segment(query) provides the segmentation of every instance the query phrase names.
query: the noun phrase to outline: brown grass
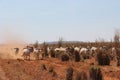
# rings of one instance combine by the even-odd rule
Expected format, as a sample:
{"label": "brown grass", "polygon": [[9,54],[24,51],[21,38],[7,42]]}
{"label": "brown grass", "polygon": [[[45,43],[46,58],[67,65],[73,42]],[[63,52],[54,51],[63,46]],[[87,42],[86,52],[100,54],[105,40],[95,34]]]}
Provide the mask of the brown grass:
{"label": "brown grass", "polygon": [[[83,71],[88,72],[90,67],[90,63],[94,61],[91,59],[92,60],[87,60],[84,62],[61,62],[60,60],[56,59],[49,59],[37,61],[25,61],[11,60],[1,59],[0,62],[0,66],[2,66],[2,67],[5,72],[7,77],[11,80],[63,80],[65,79],[66,71],[69,66],[73,66],[73,67],[75,71],[73,75],[74,76],[75,76],[76,73],[75,72],[79,71]],[[120,79],[119,75],[120,73],[120,69],[119,67],[111,66],[105,66],[103,67],[101,66],[102,71],[104,79],[105,80],[118,80]],[[51,73],[50,74],[48,68],[52,66],[53,68],[54,66],[54,69],[57,74],[57,76],[53,77]],[[48,70],[41,70],[41,65],[42,65],[45,64],[47,69]],[[76,77],[72,77],[74,78]]]}
{"label": "brown grass", "polygon": [[[61,62],[60,60],[53,58],[47,58],[43,60],[33,61],[27,61],[17,60],[17,58],[21,58],[21,53],[22,53],[21,51],[24,46],[25,45],[14,45],[12,44],[10,45],[11,44],[7,45],[0,46],[0,53],[1,51],[0,55],[1,59],[0,60],[0,65],[3,69],[6,75],[6,77],[7,77],[11,80],[65,80],[66,76],[66,71],[69,66],[72,66],[74,68],[73,79],[75,79],[76,72],[81,71],[87,72],[88,74],[89,70],[89,69],[91,65],[91,63],[94,63],[95,65],[95,61],[94,58],[86,60],[83,62],[77,62],[73,61]],[[117,67],[115,62],[111,62],[112,66],[98,66],[100,67],[103,74],[103,76],[104,80],[119,80],[120,78],[119,76],[120,72],[120,67]],[[99,44],[101,43],[93,43],[89,44],[89,45],[96,46],[106,45],[113,46],[113,44],[112,43],[108,44],[110,43]],[[15,47],[19,47],[20,49],[19,55],[18,56],[14,54],[12,49]],[[52,75],[48,70],[50,66],[52,66],[53,67],[55,72],[56,72],[57,76],[52,76]],[[47,69],[47,70],[41,70],[41,65],[43,65],[44,63],[45,65]],[[84,43],[82,43],[83,46],[87,46],[88,44]],[[63,45],[63,46],[67,46],[65,45],[67,44]],[[76,45],[78,45],[77,42]],[[69,45],[68,43],[67,45]]]}

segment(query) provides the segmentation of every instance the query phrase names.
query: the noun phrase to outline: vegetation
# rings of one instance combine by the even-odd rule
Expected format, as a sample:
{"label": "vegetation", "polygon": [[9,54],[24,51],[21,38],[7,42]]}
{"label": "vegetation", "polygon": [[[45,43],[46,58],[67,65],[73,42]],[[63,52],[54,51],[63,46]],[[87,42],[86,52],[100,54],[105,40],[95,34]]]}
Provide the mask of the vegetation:
{"label": "vegetation", "polygon": [[61,54],[61,61],[69,61],[69,55],[67,54]]}
{"label": "vegetation", "polygon": [[75,62],[79,62],[80,60],[80,56],[78,51],[76,51],[74,52],[75,58]]}
{"label": "vegetation", "polygon": [[117,29],[115,30],[114,41],[115,47],[118,47],[119,45],[120,33],[119,29]]}
{"label": "vegetation", "polygon": [[81,72],[77,72],[75,80],[88,80],[88,78],[86,72],[82,71]]}
{"label": "vegetation", "polygon": [[56,57],[55,52],[52,48],[50,51],[50,55],[53,59],[54,58]]}
{"label": "vegetation", "polygon": [[72,67],[69,67],[67,70],[66,76],[66,80],[73,80],[73,71],[74,71]]}
{"label": "vegetation", "polygon": [[90,80],[103,80],[102,73],[101,74],[101,69],[98,67],[94,67],[96,66],[92,67],[91,68],[89,74],[90,72]]}
{"label": "vegetation", "polygon": [[59,38],[58,42],[57,46],[58,44],[58,48],[62,47],[63,42],[63,38]]}
{"label": "vegetation", "polygon": [[41,70],[47,70],[46,66],[44,65],[46,64],[42,64],[41,66]]}
{"label": "vegetation", "polygon": [[33,45],[34,48],[38,48],[39,44],[39,42],[37,40]]}
{"label": "vegetation", "polygon": [[48,55],[47,48],[48,46],[45,41],[43,44],[43,51],[44,57],[47,57]]}
{"label": "vegetation", "polygon": [[103,50],[99,50],[97,54],[97,59],[98,65],[110,65],[110,58],[108,53],[107,55],[107,52]]}

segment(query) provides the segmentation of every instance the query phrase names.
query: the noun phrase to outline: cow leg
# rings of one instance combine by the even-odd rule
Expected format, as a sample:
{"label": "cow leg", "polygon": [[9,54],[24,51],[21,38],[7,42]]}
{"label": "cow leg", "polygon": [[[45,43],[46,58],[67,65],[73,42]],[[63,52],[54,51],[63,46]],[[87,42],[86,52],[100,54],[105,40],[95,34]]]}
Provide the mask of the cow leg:
{"label": "cow leg", "polygon": [[24,60],[26,60],[26,56],[24,54],[23,56]]}
{"label": "cow leg", "polygon": [[37,55],[37,59],[39,60],[39,52]]}
{"label": "cow leg", "polygon": [[24,56],[24,60],[27,60],[27,56]]}
{"label": "cow leg", "polygon": [[30,62],[30,56],[29,54],[28,59]]}

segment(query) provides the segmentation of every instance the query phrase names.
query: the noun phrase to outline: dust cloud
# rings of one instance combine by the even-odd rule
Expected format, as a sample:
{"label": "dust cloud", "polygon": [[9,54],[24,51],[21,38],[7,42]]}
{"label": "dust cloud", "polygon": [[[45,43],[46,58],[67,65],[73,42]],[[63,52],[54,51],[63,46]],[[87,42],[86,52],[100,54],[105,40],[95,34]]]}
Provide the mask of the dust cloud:
{"label": "dust cloud", "polygon": [[[6,30],[2,36],[4,37],[2,37],[4,40],[4,44],[3,42],[0,46],[0,58],[5,59],[11,59],[22,58],[21,55],[22,55],[22,51],[23,47],[27,44],[26,43],[23,36],[19,35],[13,31],[9,30]],[[19,53],[17,54],[15,54],[15,52],[14,48],[17,48],[15,47],[19,48]]]}

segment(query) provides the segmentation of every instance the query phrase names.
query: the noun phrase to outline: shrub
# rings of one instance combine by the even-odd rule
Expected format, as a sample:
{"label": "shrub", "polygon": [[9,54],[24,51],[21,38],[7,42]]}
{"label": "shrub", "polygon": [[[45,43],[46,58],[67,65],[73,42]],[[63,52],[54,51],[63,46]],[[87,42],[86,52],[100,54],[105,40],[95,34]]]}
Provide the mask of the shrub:
{"label": "shrub", "polygon": [[57,76],[57,74],[52,66],[50,66],[49,68],[49,72],[53,75],[51,76],[53,77]]}
{"label": "shrub", "polygon": [[66,80],[73,80],[73,71],[74,71],[72,67],[69,67],[67,70],[66,76]]}
{"label": "shrub", "polygon": [[74,52],[75,56],[75,62],[79,62],[80,60],[80,56],[78,51],[76,51]]}
{"label": "shrub", "polygon": [[90,72],[90,80],[103,80],[101,70],[99,67],[93,67],[91,68],[89,74]]}
{"label": "shrub", "polygon": [[47,70],[46,66],[44,65],[46,64],[42,64],[41,66],[41,70]]}
{"label": "shrub", "polygon": [[110,65],[110,60],[109,53],[108,55],[105,51],[101,50],[100,50],[97,55],[97,60],[99,65]]}
{"label": "shrub", "polygon": [[117,58],[117,66],[120,66],[120,58]]}
{"label": "shrub", "polygon": [[57,74],[54,70],[52,73],[52,77],[58,76],[57,75]]}
{"label": "shrub", "polygon": [[61,54],[61,61],[69,61],[69,55],[65,53]]}
{"label": "shrub", "polygon": [[55,53],[53,49],[51,50],[50,51],[50,56],[53,58],[55,58]]}
{"label": "shrub", "polygon": [[51,74],[54,70],[54,68],[53,67],[49,67],[49,71]]}
{"label": "shrub", "polygon": [[48,46],[45,41],[43,44],[43,47],[44,57],[47,57],[48,55],[48,53],[47,48]]}
{"label": "shrub", "polygon": [[37,40],[34,44],[33,43],[34,48],[38,48],[39,44]]}
{"label": "shrub", "polygon": [[75,80],[88,80],[87,74],[83,71],[82,72],[78,72],[76,76]]}

